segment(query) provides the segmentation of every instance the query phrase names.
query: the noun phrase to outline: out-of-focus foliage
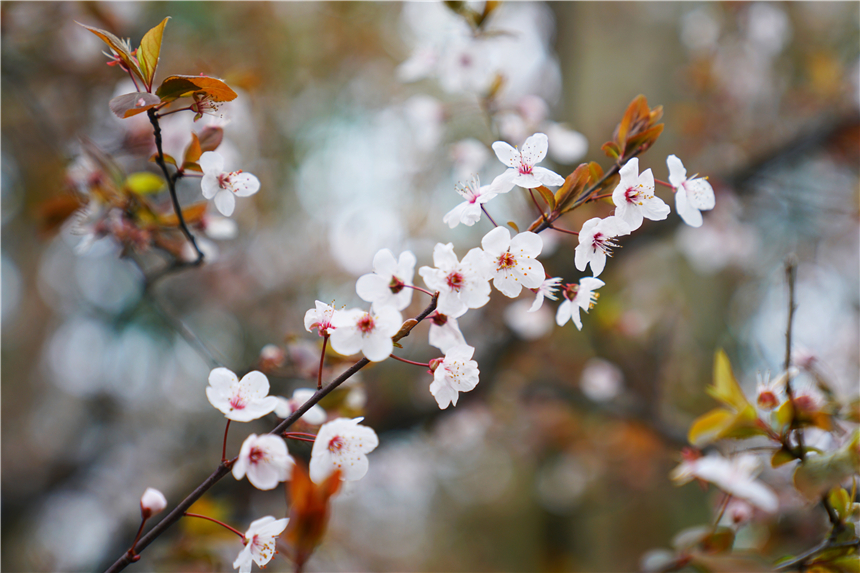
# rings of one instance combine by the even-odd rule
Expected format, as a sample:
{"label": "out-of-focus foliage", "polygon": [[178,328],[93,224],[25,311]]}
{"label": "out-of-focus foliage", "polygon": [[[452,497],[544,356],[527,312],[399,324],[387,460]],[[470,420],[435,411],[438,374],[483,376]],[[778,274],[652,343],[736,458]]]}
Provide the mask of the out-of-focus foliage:
{"label": "out-of-focus foliage", "polygon": [[[692,422],[715,406],[708,394],[715,348],[726,348],[740,389],[751,397],[758,369],[781,370],[787,303],[781,263],[789,251],[800,259],[795,330],[796,357],[807,365],[796,381],[846,399],[856,395],[858,379],[858,196],[860,63],[857,3],[509,3],[469,12],[472,22],[495,22],[530,41],[533,50],[509,55],[509,65],[533,72],[523,86],[492,79],[500,125],[489,124],[480,100],[452,96],[462,76],[401,83],[397,70],[453,13],[442,4],[418,3],[2,3],[2,569],[12,571],[91,570],[107,564],[125,551],[138,526],[140,493],[152,485],[174,504],[210,472],[219,457],[224,419],[204,399],[210,358],[196,349],[200,342],[234,371],[272,363],[259,349],[274,343],[286,357],[268,370],[273,393],[285,396],[314,382],[320,341],[303,330],[302,315],[317,300],[357,305],[354,284],[379,248],[408,249],[427,262],[436,241],[476,245],[487,228],[446,228],[441,217],[460,200],[453,188],[467,159],[465,137],[489,145],[502,132],[532,134],[530,107],[519,96],[537,85],[549,117],[586,135],[592,181],[611,165],[598,148],[611,137],[620,151],[631,143],[614,127],[637,93],[663,108],[664,132],[640,162],[666,180],[665,156],[676,153],[692,173],[708,174],[718,201],[699,230],[672,220],[643,226],[616,254],[602,276],[607,283],[582,332],[553,326],[550,307],[526,320],[529,301],[490,305],[460,322],[481,369],[481,383],[442,413],[427,390],[429,376],[392,361],[368,369],[322,404],[367,417],[381,437],[368,474],[351,492],[334,497],[328,534],[306,570],[635,570],[646,550],[666,546],[678,531],[707,521],[720,498],[691,486],[676,490],[668,479]],[[262,190],[237,209],[238,236],[223,242],[202,212],[186,214],[210,248],[206,266],[167,278],[145,293],[140,272],[112,240],[94,241],[85,255],[76,254],[79,202],[72,190],[87,185],[117,203],[156,201],[150,211],[169,214],[170,206],[144,173],[154,173],[152,128],[144,114],[119,120],[106,102],[136,90],[100,53],[105,44],[74,21],[136,39],[167,17],[156,80],[190,72],[224,80],[239,96],[220,107],[226,119],[219,153],[261,178]],[[185,520],[145,552],[137,570],[228,570],[236,555],[236,538],[209,524]],[[827,523],[809,519],[810,501],[789,494],[779,502],[789,510],[778,524],[761,515],[730,541],[770,559],[817,544]],[[250,491],[227,478],[202,502],[210,516],[244,522],[283,506],[284,490]],[[191,140],[192,113],[164,117],[165,152],[176,161],[194,163],[206,149],[203,124]],[[576,278],[572,245],[560,240],[554,254],[541,255],[561,275]],[[511,194],[498,217],[527,223],[536,217],[530,200]],[[674,541],[696,548],[705,563],[727,538],[689,534]],[[427,361],[426,326],[402,341],[402,355]],[[792,491],[793,464],[761,474],[777,491]],[[563,225],[573,230],[607,210],[603,203],[577,209]],[[200,199],[198,180],[178,184],[183,206]],[[753,563],[714,561],[716,568],[752,571]],[[569,173],[579,159],[553,158],[558,172]],[[332,355],[324,378],[351,362]],[[193,77],[165,82],[178,94]],[[307,458],[311,449],[290,443],[291,454]],[[237,452],[244,435],[235,431],[227,446]],[[814,475],[802,478],[817,493],[822,486]],[[145,244],[149,237],[127,236],[129,244]],[[271,429],[263,420],[247,432]],[[289,570],[282,559],[268,570]]]}

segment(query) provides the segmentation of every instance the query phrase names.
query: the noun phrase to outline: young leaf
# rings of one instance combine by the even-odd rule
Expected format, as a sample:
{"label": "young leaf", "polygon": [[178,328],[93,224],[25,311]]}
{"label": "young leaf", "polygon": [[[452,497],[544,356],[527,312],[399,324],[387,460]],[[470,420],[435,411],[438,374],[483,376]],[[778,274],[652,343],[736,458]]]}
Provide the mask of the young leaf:
{"label": "young leaf", "polygon": [[200,131],[198,135],[199,144],[202,152],[211,151],[215,151],[220,144],[223,138],[223,128],[215,126],[207,126]]}
{"label": "young leaf", "polygon": [[536,189],[552,211],[555,209],[555,197],[553,193],[549,189],[544,186],[541,186]]}
{"label": "young leaf", "polygon": [[[200,221],[205,213],[208,206],[208,202],[200,202],[187,207],[182,210],[184,220],[190,225]],[[178,227],[179,223],[178,218],[173,211],[159,216],[158,221],[162,226],[169,227]]]}
{"label": "young leaf", "polygon": [[127,118],[146,111],[160,104],[161,100],[156,96],[150,93],[144,92],[135,92],[115,97],[110,101],[109,106],[112,112],[120,118]]}
{"label": "young leaf", "polygon": [[[165,163],[171,164],[178,168],[176,161],[172,156],[168,154],[164,154],[164,159]],[[149,161],[157,164],[158,154],[153,154],[149,160]]]}
{"label": "young leaf", "polygon": [[120,58],[125,66],[141,79],[145,81],[144,77],[136,60],[131,54],[131,49],[129,43],[120,39],[112,33],[76,22],[77,23],[94,34],[105,42]]}
{"label": "young leaf", "polygon": [[513,229],[518,233],[519,233],[519,230],[517,224],[512,221],[508,221],[507,224],[509,226]]}
{"label": "young leaf", "polygon": [[183,164],[196,163],[199,159],[203,152],[197,135],[198,134],[192,133],[192,140],[185,152]]}
{"label": "young leaf", "polygon": [[214,101],[218,102],[225,101],[231,101],[238,96],[229,86],[220,79],[204,76],[170,76],[164,80],[156,91],[156,95],[160,97],[162,101],[172,101],[181,97],[189,96],[196,92],[204,92]]}
{"label": "young leaf", "polygon": [[151,89],[157,66],[159,61],[162,39],[164,28],[169,18],[168,16],[158,25],[147,32],[141,41],[140,47],[137,53],[141,70],[148,88]]}
{"label": "young leaf", "polygon": [[606,142],[601,148],[607,156],[614,160],[618,160],[621,153],[619,147],[613,142]]}
{"label": "young leaf", "polygon": [[713,375],[714,379],[714,384],[705,390],[714,398],[726,405],[733,407],[737,411],[741,411],[750,405],[733,374],[731,368],[730,362],[725,352],[721,348],[715,355]]}
{"label": "young leaf", "polygon": [[161,190],[165,186],[165,182],[161,177],[149,172],[137,172],[129,175],[126,179],[124,187],[127,191],[136,195],[143,195],[155,193]]}

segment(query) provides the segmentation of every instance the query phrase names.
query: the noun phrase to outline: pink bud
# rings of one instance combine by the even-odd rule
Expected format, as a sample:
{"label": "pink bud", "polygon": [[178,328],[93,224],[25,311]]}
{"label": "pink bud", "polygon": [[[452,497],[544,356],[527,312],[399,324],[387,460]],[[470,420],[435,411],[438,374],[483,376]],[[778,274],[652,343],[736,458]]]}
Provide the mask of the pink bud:
{"label": "pink bud", "polygon": [[429,361],[428,365],[431,372],[435,372],[436,369],[441,365],[444,360],[444,358],[440,357],[441,358],[436,358]]}
{"label": "pink bud", "polygon": [[165,497],[160,491],[153,488],[147,488],[141,498],[140,504],[143,518],[146,519],[164,510],[167,505],[167,501]]}

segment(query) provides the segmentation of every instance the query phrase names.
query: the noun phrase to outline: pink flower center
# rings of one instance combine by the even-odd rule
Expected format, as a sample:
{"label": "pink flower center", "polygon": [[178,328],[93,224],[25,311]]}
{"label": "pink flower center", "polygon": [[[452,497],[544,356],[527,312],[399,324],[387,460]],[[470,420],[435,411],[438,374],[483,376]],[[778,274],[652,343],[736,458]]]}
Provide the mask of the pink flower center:
{"label": "pink flower center", "polygon": [[465,283],[463,276],[457,272],[451,272],[446,278],[446,283],[449,288],[455,291],[459,291]]}
{"label": "pink flower center", "polygon": [[779,405],[779,401],[776,395],[770,390],[763,390],[758,393],[757,401],[758,405],[763,409],[767,410],[771,410]]}
{"label": "pink flower center", "polygon": [[346,444],[344,439],[339,436],[334,436],[329,442],[328,446],[328,450],[332,453],[338,452],[344,448]]}
{"label": "pink flower center", "polygon": [[363,334],[368,334],[372,332],[375,326],[373,318],[369,313],[365,313],[358,321],[356,325],[359,331]]}
{"label": "pink flower center", "polygon": [[605,236],[600,232],[596,232],[592,240],[592,247],[595,252],[599,251],[603,252],[607,256],[612,256],[611,250],[619,245],[613,241],[611,236]]}
{"label": "pink flower center", "polygon": [[249,456],[249,462],[252,464],[258,464],[261,460],[265,460],[265,452],[259,448],[255,447],[252,447]]}
{"label": "pink flower center", "polygon": [[626,202],[631,203],[638,203],[638,199],[640,194],[640,192],[637,187],[629,187],[625,192],[625,198]]}
{"label": "pink flower center", "polygon": [[234,173],[221,173],[218,177],[218,181],[219,185],[222,189],[226,189],[231,190],[231,177]]}
{"label": "pink flower center", "polygon": [[428,318],[437,326],[442,326],[446,324],[448,319],[446,315],[436,312]]}
{"label": "pink flower center", "polygon": [[509,269],[516,266],[516,260],[514,256],[508,251],[499,256],[497,260],[497,270]]}
{"label": "pink flower center", "polygon": [[521,160],[520,165],[518,170],[520,174],[532,174],[532,172],[533,166],[526,163],[525,159],[521,157]]}
{"label": "pink flower center", "polygon": [[397,294],[402,291],[405,287],[405,283],[396,276],[392,276],[392,279],[389,285],[390,290],[395,294]]}
{"label": "pink flower center", "polygon": [[241,394],[237,394],[230,398],[229,402],[231,409],[240,410],[244,409],[247,405],[243,397]]}

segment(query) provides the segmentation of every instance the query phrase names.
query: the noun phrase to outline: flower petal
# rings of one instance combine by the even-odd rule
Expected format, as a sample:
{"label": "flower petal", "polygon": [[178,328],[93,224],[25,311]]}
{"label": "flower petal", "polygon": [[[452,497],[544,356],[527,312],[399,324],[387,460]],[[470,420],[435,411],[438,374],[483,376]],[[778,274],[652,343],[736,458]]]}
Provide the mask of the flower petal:
{"label": "flower petal", "polygon": [[212,151],[207,151],[202,154],[199,159],[198,162],[204,174],[216,177],[224,172],[224,159],[219,153]]}
{"label": "flower petal", "polygon": [[686,179],[686,170],[681,161],[678,157],[674,155],[667,156],[667,164],[669,171],[669,182],[673,187],[678,188]]}
{"label": "flower petal", "polygon": [[214,200],[216,207],[221,214],[228,217],[231,216],[235,208],[235,199],[233,195],[230,191],[221,189],[215,196]]}
{"label": "flower petal", "polygon": [[260,182],[258,178],[252,174],[248,173],[236,173],[231,176],[230,181],[230,186],[233,193],[237,196],[244,197],[252,195],[258,192],[260,188]]}
{"label": "flower petal", "polygon": [[492,147],[498,159],[507,166],[513,168],[518,168],[521,160],[521,155],[519,151],[506,142],[501,141],[497,141],[492,144]]}
{"label": "flower petal", "polygon": [[522,147],[521,153],[524,163],[529,166],[533,166],[543,160],[546,156],[548,149],[548,138],[546,134],[542,133],[536,133],[527,138]]}

